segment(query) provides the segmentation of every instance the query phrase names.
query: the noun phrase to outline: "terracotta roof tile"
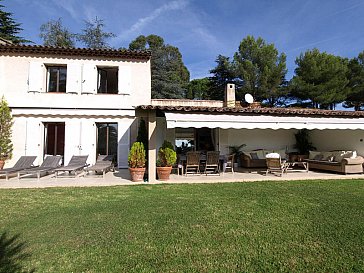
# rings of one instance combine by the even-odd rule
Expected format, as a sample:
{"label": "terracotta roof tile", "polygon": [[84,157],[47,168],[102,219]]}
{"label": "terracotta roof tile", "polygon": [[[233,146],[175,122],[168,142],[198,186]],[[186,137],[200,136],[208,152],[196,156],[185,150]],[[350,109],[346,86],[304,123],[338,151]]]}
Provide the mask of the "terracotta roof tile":
{"label": "terracotta roof tile", "polygon": [[28,45],[0,44],[0,55],[5,55],[8,53],[25,55],[24,54],[50,55],[74,56],[97,57],[119,58],[124,59],[131,59],[148,60],[151,56],[151,52],[147,50],[143,51],[125,50],[103,49],[77,48],[59,47],[55,47],[35,45]]}
{"label": "terracotta roof tile", "polygon": [[364,111],[355,111],[333,110],[310,109],[304,108],[274,108],[262,107],[258,108],[244,107],[229,108],[231,107],[208,107],[186,106],[164,106],[144,105],[135,107],[137,108],[147,110],[175,111],[178,112],[206,112],[229,113],[245,114],[254,115],[261,115],[286,116],[303,116],[328,117],[351,118],[355,118],[364,117]]}

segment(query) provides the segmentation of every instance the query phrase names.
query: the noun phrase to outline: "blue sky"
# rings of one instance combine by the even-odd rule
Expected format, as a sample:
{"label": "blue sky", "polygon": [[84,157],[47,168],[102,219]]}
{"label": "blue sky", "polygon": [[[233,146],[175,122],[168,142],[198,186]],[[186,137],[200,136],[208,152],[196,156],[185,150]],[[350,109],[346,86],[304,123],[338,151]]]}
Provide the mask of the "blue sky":
{"label": "blue sky", "polygon": [[5,6],[5,10],[13,13],[14,20],[22,24],[23,31],[20,35],[40,45],[39,31],[40,25],[51,19],[57,19],[61,17],[65,26],[73,32],[80,32],[84,25],[83,20],[91,20],[97,17],[104,20],[106,30],[115,33],[116,37],[109,42],[114,47],[128,47],[128,43],[140,35],[157,34],[164,38],[165,42],[178,47],[182,53],[184,62],[191,74],[191,79],[209,76],[209,70],[215,67],[215,59],[220,54],[231,57],[237,51],[240,41],[248,35],[259,36],[269,43],[273,43],[280,52],[284,52],[287,56],[287,66],[288,70],[287,79],[291,79],[295,66],[294,60],[302,52],[316,47],[323,51],[348,58],[356,57],[364,48],[364,0],[245,0],[241,1],[225,0],[177,0],[173,1],[159,0],[154,1],[146,0],[5,0],[0,2]]}

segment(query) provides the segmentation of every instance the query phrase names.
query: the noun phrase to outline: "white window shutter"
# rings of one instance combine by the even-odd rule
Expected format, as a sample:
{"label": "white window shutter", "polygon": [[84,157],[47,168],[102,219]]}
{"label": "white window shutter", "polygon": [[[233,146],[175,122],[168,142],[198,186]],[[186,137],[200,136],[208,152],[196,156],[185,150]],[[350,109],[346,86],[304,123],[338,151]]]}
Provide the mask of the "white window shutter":
{"label": "white window shutter", "polygon": [[66,88],[66,92],[69,93],[77,93],[77,94],[81,92],[81,77],[82,69],[80,64],[74,63],[72,63],[67,65],[67,73]]}
{"label": "white window shutter", "polygon": [[44,64],[39,62],[30,62],[29,64],[28,83],[28,92],[44,92],[47,90],[43,90],[44,82],[44,76],[46,72],[44,68]]}
{"label": "white window shutter", "polygon": [[125,94],[130,95],[132,87],[131,88],[132,78],[131,67],[129,66],[119,66],[118,83],[118,93],[121,94]]}
{"label": "white window shutter", "polygon": [[96,94],[97,92],[97,68],[95,65],[91,64],[85,64],[83,65],[82,76],[82,93],[87,93]]}
{"label": "white window shutter", "polygon": [[130,125],[129,123],[125,123],[119,122],[118,125],[118,134],[119,138],[118,147],[118,168],[127,168],[128,166],[128,158],[130,143]]}

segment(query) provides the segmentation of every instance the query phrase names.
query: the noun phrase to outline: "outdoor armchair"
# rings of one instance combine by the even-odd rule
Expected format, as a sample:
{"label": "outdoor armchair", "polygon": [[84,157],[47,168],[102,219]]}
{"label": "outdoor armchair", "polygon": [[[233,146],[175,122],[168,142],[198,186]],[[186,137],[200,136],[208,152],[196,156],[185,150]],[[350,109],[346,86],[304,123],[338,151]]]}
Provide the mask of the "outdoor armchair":
{"label": "outdoor armchair", "polygon": [[28,169],[26,168],[31,168],[33,165],[34,160],[35,162],[36,156],[21,156],[18,160],[14,165],[13,167],[9,168],[5,168],[1,170],[0,171],[0,176],[5,176],[6,178],[6,180],[8,180],[9,174],[16,173],[21,170]]}
{"label": "outdoor armchair", "polygon": [[266,175],[269,173],[280,173],[280,176],[284,175],[283,174],[283,173],[287,173],[287,169],[289,165],[285,160],[281,160],[281,156],[277,153],[271,153],[266,155],[266,162],[267,166]]}
{"label": "outdoor armchair", "polygon": [[73,174],[74,177],[76,177],[78,171],[83,171],[84,168],[88,166],[86,162],[87,161],[88,155],[79,156],[73,155],[67,166],[60,167],[55,169],[55,177],[57,178],[59,175],[59,173],[67,173],[68,171],[68,177]]}
{"label": "outdoor armchair", "polygon": [[218,151],[208,151],[206,157],[206,161],[204,171],[205,174],[220,174],[219,169],[220,171],[219,162],[220,152]]}
{"label": "outdoor armchair", "polygon": [[200,152],[187,152],[186,157],[186,164],[185,173],[186,177],[188,174],[200,174]]}
{"label": "outdoor armchair", "polygon": [[18,179],[20,179],[22,174],[24,176],[28,175],[32,175],[36,174],[39,181],[41,174],[45,173],[46,174],[53,172],[56,168],[60,166],[60,163],[62,159],[62,156],[47,156],[39,167],[36,167],[19,171],[17,173]]}

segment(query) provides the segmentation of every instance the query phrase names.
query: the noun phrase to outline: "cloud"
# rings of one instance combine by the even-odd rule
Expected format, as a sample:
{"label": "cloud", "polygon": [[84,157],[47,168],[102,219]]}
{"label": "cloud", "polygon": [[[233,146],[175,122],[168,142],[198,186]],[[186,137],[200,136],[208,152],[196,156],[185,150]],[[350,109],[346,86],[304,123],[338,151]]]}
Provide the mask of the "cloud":
{"label": "cloud", "polygon": [[64,0],[60,1],[56,0],[52,0],[52,1],[56,6],[65,10],[75,21],[79,21],[80,19],[79,13],[78,13],[74,7],[75,3],[75,1],[73,0]]}
{"label": "cloud", "polygon": [[170,2],[163,5],[152,11],[148,16],[141,18],[138,19],[136,23],[135,23],[126,31],[125,31],[120,34],[119,33],[115,39],[113,40],[117,42],[129,40],[131,37],[135,37],[136,36],[136,32],[140,32],[140,31],[143,27],[159,17],[163,14],[169,11],[172,11],[184,9],[188,4],[188,0],[176,0],[171,2]]}

